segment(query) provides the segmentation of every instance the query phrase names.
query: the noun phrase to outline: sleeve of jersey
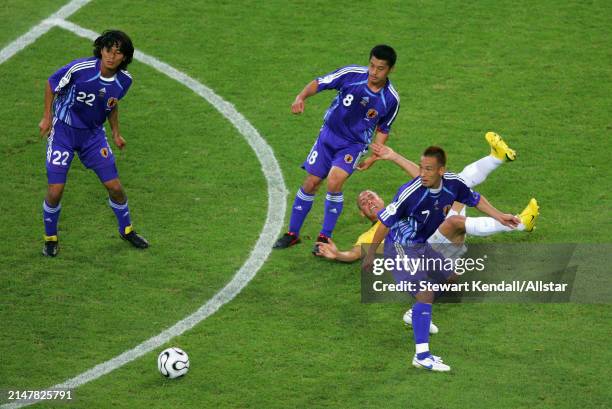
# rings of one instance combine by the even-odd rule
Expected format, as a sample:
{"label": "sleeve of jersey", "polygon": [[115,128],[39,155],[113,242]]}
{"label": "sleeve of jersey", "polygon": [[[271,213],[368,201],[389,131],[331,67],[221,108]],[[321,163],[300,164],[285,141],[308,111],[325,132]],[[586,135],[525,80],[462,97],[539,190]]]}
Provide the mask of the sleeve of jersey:
{"label": "sleeve of jersey", "polygon": [[475,207],[479,203],[481,195],[478,192],[474,191],[462,182],[459,182],[459,186],[457,198],[456,200],[466,205],[471,207]]}
{"label": "sleeve of jersey", "polygon": [[334,89],[339,90],[346,81],[356,73],[359,73],[359,67],[355,66],[347,66],[338,69],[324,76],[316,78],[318,85],[317,92],[325,90]]}
{"label": "sleeve of jersey", "polygon": [[393,99],[394,103],[390,105],[389,109],[384,117],[381,117],[377,129],[380,132],[387,134],[389,133],[392,125],[399,111],[400,106],[399,97],[395,94],[393,94],[394,98]]}
{"label": "sleeve of jersey", "polygon": [[122,85],[123,87],[118,99],[122,99],[127,93],[132,84],[132,80],[131,77],[126,77],[124,81],[122,81]]}
{"label": "sleeve of jersey", "polygon": [[72,73],[71,69],[79,60],[75,60],[66,65],[62,67],[49,77],[48,79],[51,89],[54,93],[60,92],[65,86],[69,84],[72,77]]}

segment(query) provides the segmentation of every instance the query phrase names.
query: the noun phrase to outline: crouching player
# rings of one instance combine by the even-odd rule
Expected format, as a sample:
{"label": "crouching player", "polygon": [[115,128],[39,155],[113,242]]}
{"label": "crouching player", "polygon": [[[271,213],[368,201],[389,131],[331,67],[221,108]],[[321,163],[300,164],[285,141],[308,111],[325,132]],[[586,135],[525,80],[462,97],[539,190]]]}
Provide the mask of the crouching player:
{"label": "crouching player", "polygon": [[[537,202],[533,198],[519,217],[499,211],[488,202],[485,197],[469,188],[464,181],[455,174],[446,171],[446,154],[441,148],[433,146],[426,149],[421,158],[420,165],[420,176],[401,186],[392,202],[377,213],[380,224],[375,233],[365,261],[366,266],[372,265],[376,249],[384,239],[385,258],[412,251],[419,254],[406,254],[416,258],[439,254],[428,245],[422,244],[446,244],[450,251],[442,256],[453,258],[461,255],[466,234],[481,236],[516,230],[532,231],[538,214]],[[436,371],[449,371],[450,367],[429,351],[429,330],[432,317],[432,304],[436,295],[431,291],[419,291],[418,286],[414,293],[416,301],[412,308],[412,321],[416,353],[412,362],[415,367]],[[476,208],[491,217],[467,217],[459,215],[446,216],[455,201]],[[450,278],[450,274],[444,275],[428,274],[424,270],[415,275],[411,275],[411,280],[424,281],[443,282]],[[413,250],[409,250],[411,245],[416,245]]]}

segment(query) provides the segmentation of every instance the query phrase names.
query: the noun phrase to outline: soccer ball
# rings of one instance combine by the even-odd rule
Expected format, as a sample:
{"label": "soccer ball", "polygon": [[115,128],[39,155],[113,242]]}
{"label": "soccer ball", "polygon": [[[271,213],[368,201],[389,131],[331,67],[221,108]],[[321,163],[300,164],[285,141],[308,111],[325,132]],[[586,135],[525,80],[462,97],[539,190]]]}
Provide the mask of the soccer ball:
{"label": "soccer ball", "polygon": [[185,375],[189,369],[189,359],[187,354],[179,348],[174,347],[163,350],[158,357],[157,364],[158,362],[158,368],[161,374],[166,377],[172,379]]}

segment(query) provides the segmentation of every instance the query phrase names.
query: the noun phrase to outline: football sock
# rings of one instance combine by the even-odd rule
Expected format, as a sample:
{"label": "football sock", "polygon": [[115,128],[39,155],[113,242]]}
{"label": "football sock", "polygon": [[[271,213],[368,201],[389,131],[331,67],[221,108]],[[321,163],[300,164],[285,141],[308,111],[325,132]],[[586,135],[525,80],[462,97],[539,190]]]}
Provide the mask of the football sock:
{"label": "football sock", "polygon": [[314,194],[309,194],[304,192],[302,188],[300,187],[296,194],[292,210],[289,227],[289,232],[296,234],[298,237],[305,219],[312,207],[314,199]]}
{"label": "football sock", "polygon": [[487,178],[489,174],[504,162],[490,155],[485,157],[468,165],[467,165],[459,175],[470,188],[475,186],[483,182]]}
{"label": "football sock", "polygon": [[446,217],[447,218],[448,218],[454,215],[458,215],[465,216],[466,214],[466,206],[462,206],[461,210],[458,212],[451,208],[448,213]]}
{"label": "football sock", "polygon": [[[116,216],[118,224],[119,233],[123,235],[128,234],[131,230],[131,222],[128,204],[127,200],[124,204],[115,203],[109,196],[109,204]],[[126,228],[130,228],[129,230]]]}
{"label": "football sock", "polygon": [[321,234],[323,234],[327,237],[331,237],[336,224],[339,217],[342,212],[343,208],[343,192],[327,192],[325,204],[325,208],[324,219]]}
{"label": "football sock", "polygon": [[417,302],[412,306],[412,322],[417,359],[424,359],[430,355],[429,348],[429,330],[432,319],[432,304]]}
{"label": "football sock", "polygon": [[465,221],[465,230],[468,235],[479,236],[488,236],[496,233],[517,230],[521,231],[525,229],[525,227],[522,223],[515,229],[505,226],[496,220],[490,217],[467,217]]}
{"label": "football sock", "polygon": [[61,204],[59,204],[55,207],[53,207],[44,200],[43,203],[43,218],[45,229],[45,236],[57,236],[57,227],[60,214],[61,210]]}

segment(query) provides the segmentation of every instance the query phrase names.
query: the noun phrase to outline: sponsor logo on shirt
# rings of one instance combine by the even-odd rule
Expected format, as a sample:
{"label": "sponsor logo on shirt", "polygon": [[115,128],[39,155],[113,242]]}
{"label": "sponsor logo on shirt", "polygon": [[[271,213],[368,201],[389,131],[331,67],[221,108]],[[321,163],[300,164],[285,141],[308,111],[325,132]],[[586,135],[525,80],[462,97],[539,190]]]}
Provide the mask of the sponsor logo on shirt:
{"label": "sponsor logo on shirt", "polygon": [[361,101],[360,102],[361,105],[365,107],[369,102],[369,97],[365,96],[367,97],[362,97]]}
{"label": "sponsor logo on shirt", "polygon": [[106,93],[106,89],[104,87],[102,88],[98,91],[98,96],[100,97],[104,97]]}

